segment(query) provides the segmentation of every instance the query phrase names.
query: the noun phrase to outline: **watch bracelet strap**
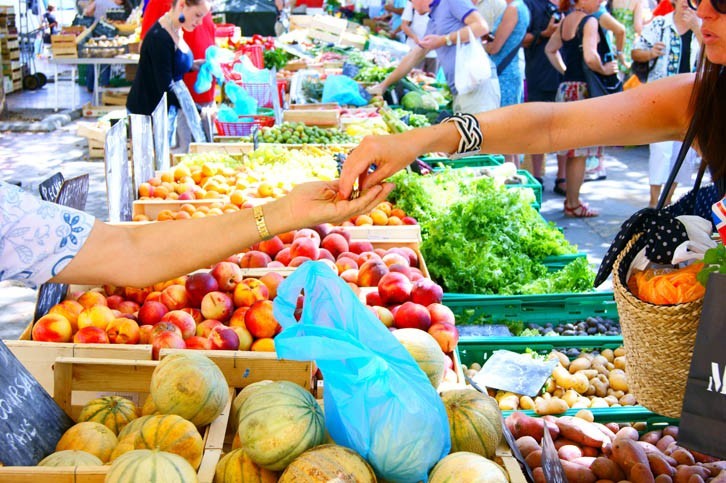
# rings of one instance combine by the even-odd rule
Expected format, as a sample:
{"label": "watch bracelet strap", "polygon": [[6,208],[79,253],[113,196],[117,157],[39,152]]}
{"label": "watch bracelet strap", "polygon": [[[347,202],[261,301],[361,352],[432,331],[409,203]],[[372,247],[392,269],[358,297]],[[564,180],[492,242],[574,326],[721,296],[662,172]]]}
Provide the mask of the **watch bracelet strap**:
{"label": "watch bracelet strap", "polygon": [[479,122],[474,115],[465,113],[458,113],[442,120],[442,123],[453,122],[457,129],[461,137],[458,146],[457,153],[467,153],[480,151],[483,141],[483,134],[481,130]]}
{"label": "watch bracelet strap", "polygon": [[266,224],[263,210],[262,205],[258,205],[253,208],[253,212],[256,226],[260,236],[263,240],[270,239],[271,235]]}

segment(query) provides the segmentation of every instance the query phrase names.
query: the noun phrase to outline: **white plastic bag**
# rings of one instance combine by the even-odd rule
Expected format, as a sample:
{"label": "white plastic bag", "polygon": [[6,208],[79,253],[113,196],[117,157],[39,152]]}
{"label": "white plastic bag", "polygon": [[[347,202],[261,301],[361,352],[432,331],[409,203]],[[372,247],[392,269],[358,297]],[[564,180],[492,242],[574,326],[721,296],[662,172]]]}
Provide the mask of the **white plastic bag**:
{"label": "white plastic bag", "polygon": [[489,58],[480,39],[474,36],[471,28],[468,28],[469,36],[469,42],[462,45],[458,31],[457,34],[456,52],[455,69],[455,86],[458,94],[466,94],[471,92],[478,88],[482,82],[490,78],[491,74]]}

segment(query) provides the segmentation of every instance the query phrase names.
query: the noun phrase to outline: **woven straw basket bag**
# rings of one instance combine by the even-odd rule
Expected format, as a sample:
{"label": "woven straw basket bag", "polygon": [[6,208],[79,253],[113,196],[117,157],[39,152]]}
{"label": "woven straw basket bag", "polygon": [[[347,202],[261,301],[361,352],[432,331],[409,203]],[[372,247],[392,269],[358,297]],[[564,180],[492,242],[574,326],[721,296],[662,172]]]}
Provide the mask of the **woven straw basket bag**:
{"label": "woven straw basket bag", "polygon": [[628,243],[614,263],[613,276],[614,296],[617,306],[626,354],[628,383],[639,404],[654,412],[673,418],[680,417],[687,379],[703,302],[703,298],[693,302],[669,306],[653,304],[641,301],[628,290],[626,276],[630,264],[635,255],[633,246],[640,235],[636,235]]}

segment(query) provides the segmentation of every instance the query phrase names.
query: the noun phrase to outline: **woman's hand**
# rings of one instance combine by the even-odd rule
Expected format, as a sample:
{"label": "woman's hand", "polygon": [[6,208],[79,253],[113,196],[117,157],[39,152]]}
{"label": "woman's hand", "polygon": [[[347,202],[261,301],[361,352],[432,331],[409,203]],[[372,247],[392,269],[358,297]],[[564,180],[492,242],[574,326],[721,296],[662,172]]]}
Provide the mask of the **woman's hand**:
{"label": "woman's hand", "polygon": [[657,58],[665,54],[665,44],[662,42],[656,42],[653,46],[650,51],[653,59]]}
{"label": "woman's hand", "polygon": [[616,61],[610,61],[612,62],[608,62],[603,65],[603,74],[606,75],[612,75],[617,73],[618,71],[618,65]]}
{"label": "woman's hand", "polygon": [[332,181],[318,181],[299,184],[286,196],[278,201],[287,205],[290,221],[302,227],[308,227],[323,223],[337,223],[348,220],[356,215],[369,212],[379,204],[384,201],[395,185],[388,183],[378,184],[362,191],[359,198],[352,200],[344,199],[339,193],[339,180]]}

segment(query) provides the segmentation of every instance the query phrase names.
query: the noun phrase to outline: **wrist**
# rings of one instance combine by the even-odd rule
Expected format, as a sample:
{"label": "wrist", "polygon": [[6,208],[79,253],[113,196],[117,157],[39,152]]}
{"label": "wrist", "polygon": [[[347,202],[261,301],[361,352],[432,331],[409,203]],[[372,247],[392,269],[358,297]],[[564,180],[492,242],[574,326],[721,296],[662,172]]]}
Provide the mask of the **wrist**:
{"label": "wrist", "polygon": [[[287,232],[302,226],[300,223],[296,225],[291,222],[296,219],[294,218],[286,200],[287,197],[283,197],[272,202],[266,203],[260,206],[262,210],[263,218],[268,231],[271,236]],[[262,237],[263,233],[258,229],[258,234]]]}
{"label": "wrist", "polygon": [[449,34],[444,34],[446,35],[442,35],[442,42],[441,46],[451,46],[453,45],[453,41],[451,39],[451,35]]}

